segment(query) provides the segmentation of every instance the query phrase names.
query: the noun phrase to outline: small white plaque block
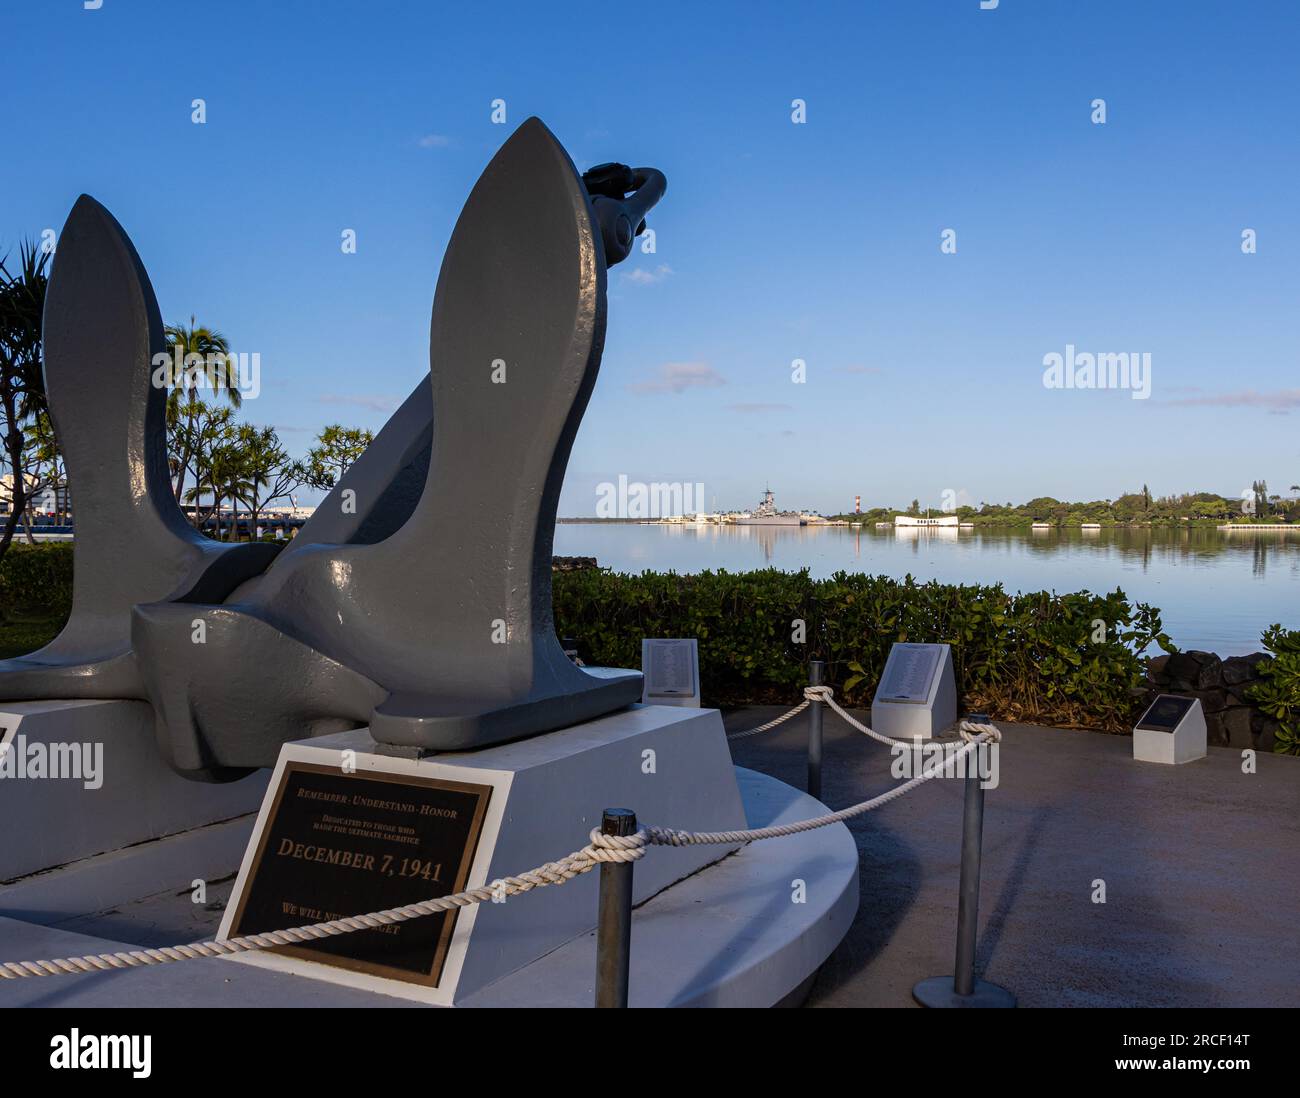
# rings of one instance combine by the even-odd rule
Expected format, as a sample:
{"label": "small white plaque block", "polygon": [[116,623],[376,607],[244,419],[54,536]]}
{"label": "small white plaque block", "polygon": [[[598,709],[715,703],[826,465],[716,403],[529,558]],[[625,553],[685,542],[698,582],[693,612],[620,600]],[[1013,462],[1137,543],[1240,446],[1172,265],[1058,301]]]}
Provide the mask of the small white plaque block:
{"label": "small white plaque block", "polygon": [[1133,756],[1135,760],[1167,764],[1180,764],[1207,757],[1207,728],[1200,700],[1176,695],[1159,695],[1137,723],[1133,733]]}
{"label": "small white plaque block", "polygon": [[698,643],[694,638],[676,639],[643,639],[642,668],[644,676],[643,703],[692,707],[700,707]]}
{"label": "small white plaque block", "polygon": [[950,647],[944,644],[894,643],[887,661],[872,706],[872,727],[882,734],[897,738],[928,739],[950,727],[956,720],[956,689]]}

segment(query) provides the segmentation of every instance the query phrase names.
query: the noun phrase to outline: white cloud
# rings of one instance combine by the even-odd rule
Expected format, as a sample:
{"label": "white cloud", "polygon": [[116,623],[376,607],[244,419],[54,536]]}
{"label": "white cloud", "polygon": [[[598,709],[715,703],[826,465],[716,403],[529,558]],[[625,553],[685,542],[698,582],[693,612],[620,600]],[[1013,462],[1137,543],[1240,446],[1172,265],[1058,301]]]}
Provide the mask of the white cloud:
{"label": "white cloud", "polygon": [[418,145],[423,148],[445,148],[451,146],[451,138],[445,135],[437,134],[427,134],[418,139]]}
{"label": "white cloud", "polygon": [[691,388],[709,388],[718,387],[726,384],[725,378],[710,366],[704,363],[667,363],[658,367],[653,377],[647,380],[631,384],[629,388],[634,392],[653,393],[669,392],[680,393]]}
{"label": "white cloud", "polygon": [[1267,392],[1249,390],[1192,397],[1164,402],[1171,405],[1180,406],[1253,407],[1267,409],[1275,413],[1300,406],[1300,388]]}
{"label": "white cloud", "polygon": [[395,397],[373,394],[337,394],[327,393],[318,397],[319,403],[331,405],[346,405],[359,407],[378,412],[392,412],[398,407],[400,402]]}
{"label": "white cloud", "polygon": [[620,272],[623,279],[637,285],[652,285],[663,281],[674,273],[668,264],[661,264],[652,271],[644,268],[638,268],[628,271]]}

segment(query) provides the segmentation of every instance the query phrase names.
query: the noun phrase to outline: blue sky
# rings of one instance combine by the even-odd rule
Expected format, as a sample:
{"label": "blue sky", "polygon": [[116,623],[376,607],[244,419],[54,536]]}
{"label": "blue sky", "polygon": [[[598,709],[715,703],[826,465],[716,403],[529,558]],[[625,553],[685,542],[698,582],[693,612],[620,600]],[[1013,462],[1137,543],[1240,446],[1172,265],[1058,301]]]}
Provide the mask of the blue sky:
{"label": "blue sky", "polygon": [[[169,323],[195,314],[262,358],[263,390],[245,417],[276,425],[297,452],[330,420],[378,428],[428,367],[428,318],[440,259],[461,204],[483,166],[515,125],[536,113],[566,145],[580,169],[608,159],[657,166],[669,176],[669,195],[651,217],[658,248],[612,269],[605,362],[569,466],[561,514],[593,514],[601,480],[700,481],[719,508],[750,506],[770,481],[780,505],[834,511],[865,503],[965,501],[1112,497],[1127,489],[1240,491],[1261,476],[1277,491],[1300,481],[1300,351],[1299,84],[1295,68],[1300,19],[1291,3],[1001,1],[993,11],[972,0],[799,5],[666,3],[627,10],[524,4],[229,2],[44,0],[0,9],[6,75],[0,98],[8,154],[0,179],[0,252],[61,223],[83,190],[108,205],[137,243]],[[1152,394],[1043,387],[1044,355],[1078,351],[1151,353]],[[507,127],[489,121],[495,98],[507,101]],[[343,228],[358,232],[355,256],[338,247]],[[206,100],[207,123],[191,123],[193,98]],[[957,254],[940,252],[943,230],[956,230]],[[793,99],[806,100],[807,123],[791,123]],[[791,383],[792,360],[807,362],[806,383]],[[1240,250],[1245,228],[1257,232],[1257,254]],[[1106,99],[1106,124],[1091,122],[1095,98]]]}

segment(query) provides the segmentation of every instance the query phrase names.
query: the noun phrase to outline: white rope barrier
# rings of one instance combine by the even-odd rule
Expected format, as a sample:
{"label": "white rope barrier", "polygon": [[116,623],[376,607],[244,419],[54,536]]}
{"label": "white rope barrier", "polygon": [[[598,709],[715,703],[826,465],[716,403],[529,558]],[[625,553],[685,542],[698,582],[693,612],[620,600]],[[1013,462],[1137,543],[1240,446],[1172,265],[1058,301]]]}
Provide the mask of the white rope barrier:
{"label": "white rope barrier", "polygon": [[[892,747],[899,744],[912,745],[916,742],[910,738],[892,738],[876,732],[856,719],[835,701],[830,687],[824,686],[806,688],[806,694],[818,693],[822,701],[848,724],[877,741]],[[958,733],[965,742],[970,743],[981,737],[995,743],[1001,740],[1001,733],[992,723],[980,723],[963,720],[958,727]]]}
{"label": "white rope barrier", "polygon": [[228,939],[219,939],[157,949],[146,949],[49,960],[0,963],[0,978],[9,979],[90,972],[144,966],[268,949],[398,923],[544,887],[563,883],[588,872],[602,862],[632,862],[644,855],[642,850],[633,852],[597,844],[598,831],[592,831],[592,844],[559,860],[515,876],[501,878],[493,884],[397,908],[315,924]]}
{"label": "white rope barrier", "polygon": [[[629,836],[604,835],[597,828],[591,832],[589,845],[562,858],[518,875],[498,879],[492,884],[397,908],[297,927],[226,939],[218,939],[181,945],[45,960],[0,963],[0,978],[10,979],[107,971],[270,949],[394,924],[563,883],[585,874],[603,862],[634,862],[643,858],[649,846],[734,845],[799,834],[857,817],[892,801],[949,770],[985,742],[998,742],[1002,736],[996,726],[962,721],[959,730],[965,745],[931,769],[877,796],[841,810],[805,820],[761,828],[719,832],[695,832],[648,826]],[[880,735],[854,719],[834,701],[830,687],[807,687],[805,701],[774,721],[728,738],[736,739],[766,731],[803,711],[813,699],[825,702],[850,725],[880,741],[892,744],[900,742]]]}
{"label": "white rope barrier", "polygon": [[[805,700],[795,707],[772,720],[748,730],[729,734],[726,739],[730,742],[754,736],[773,729],[804,711],[813,700],[823,702],[842,719],[852,727],[880,743],[890,746],[913,743],[909,738],[894,738],[880,734],[857,720],[834,700],[832,687],[823,685],[805,687]],[[976,732],[987,732],[997,735],[997,730],[994,726],[963,721],[959,729],[964,740],[970,738],[965,729],[970,729]]]}
{"label": "white rope barrier", "polygon": [[776,718],[754,728],[727,735],[727,741],[734,741],[754,736],[772,729],[791,719],[809,707],[810,700],[806,698],[803,702]]}
{"label": "white rope barrier", "polygon": [[907,781],[875,797],[844,809],[806,820],[763,828],[734,831],[698,833],[649,826],[631,836],[619,837],[600,835],[601,845],[616,849],[641,849],[648,845],[683,846],[688,845],[745,843],[792,835],[813,830],[856,817],[886,804],[955,767],[958,761],[977,749],[983,742],[998,742],[1001,733],[991,725],[976,725],[963,722],[975,731],[963,746],[940,763]]}

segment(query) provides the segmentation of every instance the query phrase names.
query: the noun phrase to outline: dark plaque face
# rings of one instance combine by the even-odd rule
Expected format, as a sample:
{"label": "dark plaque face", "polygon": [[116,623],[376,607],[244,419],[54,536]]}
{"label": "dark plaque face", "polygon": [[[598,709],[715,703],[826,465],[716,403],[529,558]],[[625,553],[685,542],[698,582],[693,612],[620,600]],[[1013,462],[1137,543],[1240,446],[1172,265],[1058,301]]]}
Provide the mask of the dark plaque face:
{"label": "dark plaque face", "polygon": [[1135,727],[1141,729],[1172,733],[1183,718],[1190,710],[1195,699],[1171,695],[1160,695],[1152,704]]}
{"label": "dark plaque face", "polygon": [[695,691],[694,658],[693,646],[689,640],[657,640],[650,641],[648,651],[649,659],[646,671],[649,684],[647,696],[692,696]]}
{"label": "dark plaque face", "polygon": [[[333,920],[432,899],[464,889],[472,863],[492,787],[426,778],[348,774],[332,767],[290,761],[286,766],[233,923],[232,937]],[[320,940],[309,945],[277,947],[275,952],[395,979],[437,987],[458,913],[454,911]]]}
{"label": "dark plaque face", "polygon": [[939,645],[896,643],[893,647],[886,665],[883,681],[877,691],[877,698],[884,701],[914,704],[925,704],[929,698],[931,685],[943,651]]}

